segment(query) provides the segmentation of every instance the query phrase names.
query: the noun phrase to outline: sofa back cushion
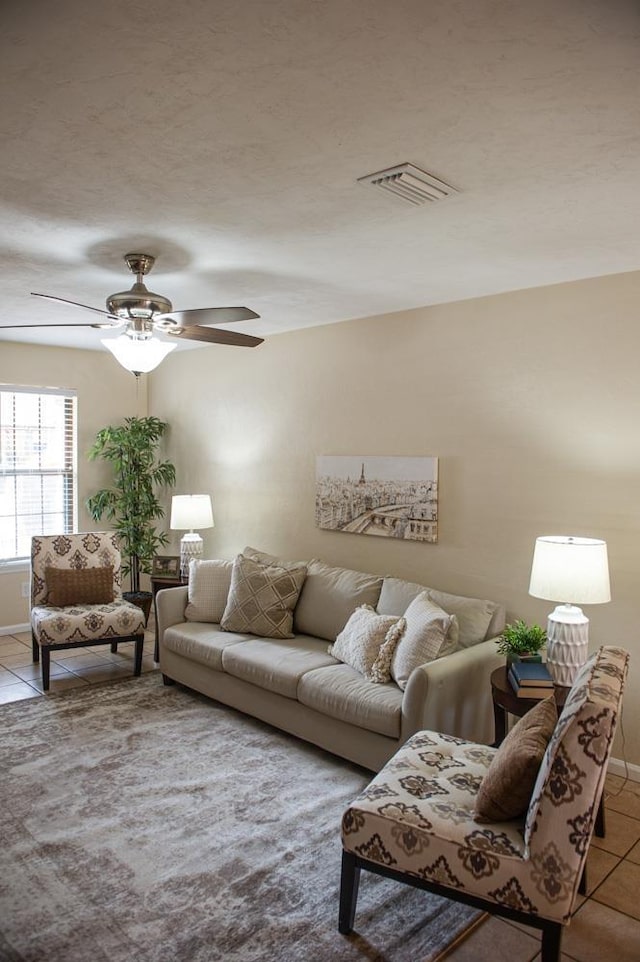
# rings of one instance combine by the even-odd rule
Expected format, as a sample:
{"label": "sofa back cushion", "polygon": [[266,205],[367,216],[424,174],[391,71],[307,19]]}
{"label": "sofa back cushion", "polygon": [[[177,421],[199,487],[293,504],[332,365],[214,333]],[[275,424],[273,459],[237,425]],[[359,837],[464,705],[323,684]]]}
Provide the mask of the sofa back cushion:
{"label": "sofa back cushion", "polygon": [[328,565],[318,560],[314,560],[309,563],[306,579],[294,613],[294,630],[298,633],[307,634],[333,642],[345,626],[350,616],[356,608],[364,604],[368,604],[375,608],[379,598],[383,579],[373,575]]}
{"label": "sofa back cushion", "polygon": [[219,623],[224,612],[230,587],[233,562],[226,560],[203,560],[191,559],[189,567],[188,601],[185,611],[185,620],[193,622]]}
{"label": "sofa back cushion", "polygon": [[458,629],[458,647],[465,648],[497,635],[503,630],[505,617],[504,607],[491,601],[455,595],[399,579],[386,577],[383,583],[377,609],[379,613],[386,614],[403,615],[411,602],[422,592],[427,591],[430,600],[451,615],[455,615]]}

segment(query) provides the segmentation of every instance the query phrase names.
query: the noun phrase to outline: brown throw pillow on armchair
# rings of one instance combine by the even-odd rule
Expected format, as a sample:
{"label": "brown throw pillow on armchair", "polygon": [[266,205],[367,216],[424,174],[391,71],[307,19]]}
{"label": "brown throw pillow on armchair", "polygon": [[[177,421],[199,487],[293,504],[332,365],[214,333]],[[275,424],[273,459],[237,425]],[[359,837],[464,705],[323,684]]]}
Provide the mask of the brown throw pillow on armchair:
{"label": "brown throw pillow on armchair", "polygon": [[113,566],[95,567],[80,569],[66,569],[49,566],[45,568],[45,578],[48,590],[47,604],[58,607],[80,604],[101,604],[114,602],[113,582],[114,574]]}
{"label": "brown throw pillow on armchair", "polygon": [[541,701],[516,723],[497,751],[482,781],[476,799],[474,819],[479,822],[490,822],[510,820],[526,813],[539,769],[549,741],[557,723],[557,709],[554,696]]}

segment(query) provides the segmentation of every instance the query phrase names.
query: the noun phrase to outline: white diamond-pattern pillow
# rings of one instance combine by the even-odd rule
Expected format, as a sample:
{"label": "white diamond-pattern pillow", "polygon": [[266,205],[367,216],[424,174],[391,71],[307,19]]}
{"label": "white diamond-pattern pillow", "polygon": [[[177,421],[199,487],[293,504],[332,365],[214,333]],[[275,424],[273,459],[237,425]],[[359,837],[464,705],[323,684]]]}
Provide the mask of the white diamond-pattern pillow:
{"label": "white diamond-pattern pillow", "polygon": [[220,624],[223,630],[253,634],[261,637],[282,638],[292,638],[293,612],[306,576],[306,564],[295,565],[287,562],[286,568],[276,564],[262,564],[240,554],[234,561],[228,598]]}

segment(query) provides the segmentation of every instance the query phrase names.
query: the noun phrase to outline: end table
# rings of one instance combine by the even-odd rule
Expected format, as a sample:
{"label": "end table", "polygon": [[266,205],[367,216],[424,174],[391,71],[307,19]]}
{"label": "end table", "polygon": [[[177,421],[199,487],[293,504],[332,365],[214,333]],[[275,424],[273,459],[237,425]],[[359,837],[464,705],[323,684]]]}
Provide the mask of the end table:
{"label": "end table", "polygon": [[177,577],[177,578],[155,577],[151,576],[151,588],[153,597],[155,632],[154,655],[154,662],[159,663],[159,642],[157,618],[156,605],[156,595],[159,590],[187,585],[188,583],[188,578]]}

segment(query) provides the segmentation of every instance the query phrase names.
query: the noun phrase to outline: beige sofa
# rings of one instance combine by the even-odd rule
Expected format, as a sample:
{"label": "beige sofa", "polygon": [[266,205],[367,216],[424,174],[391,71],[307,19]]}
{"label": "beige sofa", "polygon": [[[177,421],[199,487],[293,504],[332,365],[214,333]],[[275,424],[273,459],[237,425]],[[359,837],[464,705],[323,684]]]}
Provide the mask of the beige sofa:
{"label": "beige sofa", "polygon": [[[233,562],[209,562],[214,579],[208,593],[204,593],[200,568],[188,586],[161,590],[156,597],[160,666],[166,684],[180,683],[376,772],[412,734],[425,728],[484,743],[493,742],[493,713],[489,678],[492,670],[503,662],[494,642],[504,626],[505,609],[497,603],[449,594],[390,577],[381,577],[311,561],[293,613],[293,638],[259,638],[253,634],[222,630],[219,623],[226,603]],[[411,602],[426,590],[434,603],[456,618],[457,650],[414,668],[403,691],[394,681],[377,685],[327,652],[357,607],[370,604],[379,614],[401,617]]]}

